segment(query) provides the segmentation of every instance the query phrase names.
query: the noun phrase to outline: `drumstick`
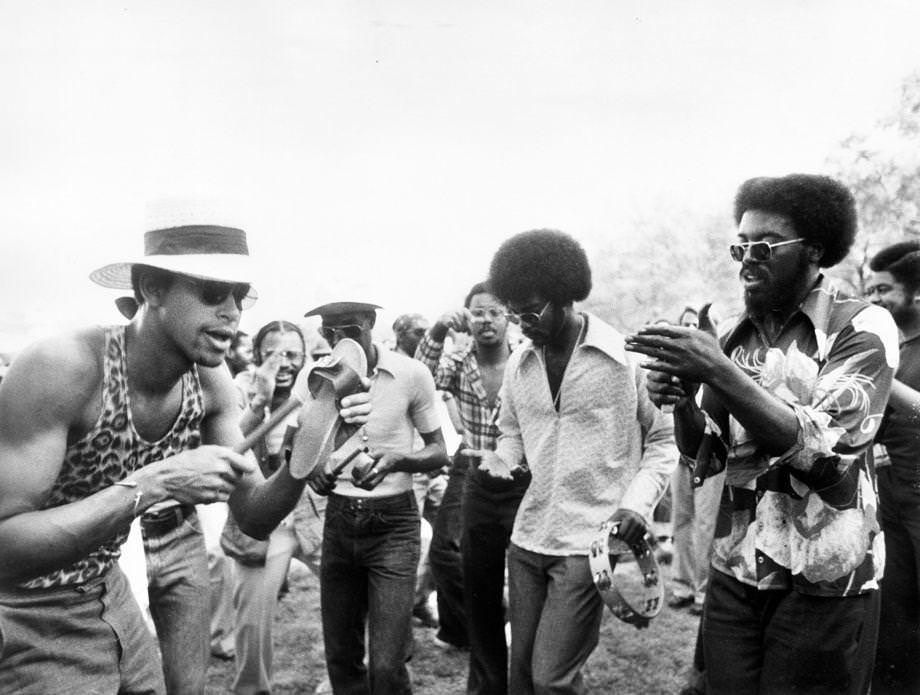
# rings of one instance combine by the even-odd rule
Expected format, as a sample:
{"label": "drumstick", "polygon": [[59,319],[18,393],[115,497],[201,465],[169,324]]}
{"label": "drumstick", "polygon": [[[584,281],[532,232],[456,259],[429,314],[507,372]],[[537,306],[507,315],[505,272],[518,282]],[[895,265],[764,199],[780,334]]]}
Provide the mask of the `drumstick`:
{"label": "drumstick", "polygon": [[303,400],[295,394],[292,394],[289,399],[278,408],[272,412],[269,418],[257,427],[241,442],[237,445],[233,447],[233,451],[239,454],[245,453],[249,450],[263,437],[269,432],[281,424],[293,410],[303,405]]}
{"label": "drumstick", "polygon": [[335,467],[331,472],[331,475],[338,476],[350,462],[362,453],[368,452],[367,446],[362,448],[357,448],[338,464]]}

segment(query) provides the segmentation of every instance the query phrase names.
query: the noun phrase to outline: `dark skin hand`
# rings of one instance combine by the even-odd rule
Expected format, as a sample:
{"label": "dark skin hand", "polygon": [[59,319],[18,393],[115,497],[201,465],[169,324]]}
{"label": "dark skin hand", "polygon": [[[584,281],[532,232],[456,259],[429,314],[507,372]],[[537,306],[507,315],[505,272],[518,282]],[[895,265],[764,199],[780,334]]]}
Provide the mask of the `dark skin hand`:
{"label": "dark skin hand", "polygon": [[652,359],[642,365],[650,371],[647,377],[647,386],[650,398],[656,406],[675,405],[683,399],[694,397],[700,385],[717,365],[727,360],[722,352],[716,337],[716,331],[709,318],[710,303],[706,303],[699,313],[699,328],[663,325],[646,326],[639,333],[627,337],[625,349],[645,355]]}
{"label": "dark skin hand", "polygon": [[622,540],[631,547],[637,546],[642,541],[646,534],[647,530],[645,521],[640,514],[628,509],[620,508],[611,516],[611,521],[618,525],[617,537]]}

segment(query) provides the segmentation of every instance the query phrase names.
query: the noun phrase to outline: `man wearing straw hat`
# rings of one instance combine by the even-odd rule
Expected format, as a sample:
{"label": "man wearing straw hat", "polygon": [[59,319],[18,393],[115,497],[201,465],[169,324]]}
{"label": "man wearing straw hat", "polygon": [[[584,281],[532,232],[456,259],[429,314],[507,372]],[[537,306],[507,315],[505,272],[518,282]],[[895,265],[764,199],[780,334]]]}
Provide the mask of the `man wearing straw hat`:
{"label": "man wearing straw hat", "polygon": [[[234,385],[223,361],[243,309],[255,299],[245,232],[231,225],[218,224],[187,207],[169,211],[145,234],[145,255],[135,261],[108,265],[90,275],[101,286],[134,290],[134,301],[119,305],[133,319],[125,326],[94,327],[39,342],[22,353],[0,390],[0,693],[124,693],[203,692],[208,653],[207,602],[193,592],[163,608],[155,620],[163,648],[166,685],[153,642],[116,561],[132,520],[156,507],[162,510],[143,526],[149,540],[172,553],[187,553],[189,563],[205,557],[193,505],[227,500],[243,531],[261,539],[292,509],[304,486],[284,466],[266,482],[251,459],[229,447],[242,449]],[[366,394],[343,399],[341,416],[350,421],[364,421],[369,410]]]}

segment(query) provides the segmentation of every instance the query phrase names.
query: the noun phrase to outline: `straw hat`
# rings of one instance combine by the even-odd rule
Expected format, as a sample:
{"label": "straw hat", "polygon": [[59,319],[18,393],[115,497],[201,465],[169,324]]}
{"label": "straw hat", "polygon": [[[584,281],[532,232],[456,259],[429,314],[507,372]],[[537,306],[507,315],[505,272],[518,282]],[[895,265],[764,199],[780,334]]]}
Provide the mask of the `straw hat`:
{"label": "straw hat", "polygon": [[131,268],[137,263],[193,277],[234,283],[251,284],[254,275],[245,232],[227,219],[226,212],[219,211],[213,203],[190,200],[168,200],[148,205],[143,256],[103,266],[90,273],[90,279],[101,286],[116,289],[131,289]]}

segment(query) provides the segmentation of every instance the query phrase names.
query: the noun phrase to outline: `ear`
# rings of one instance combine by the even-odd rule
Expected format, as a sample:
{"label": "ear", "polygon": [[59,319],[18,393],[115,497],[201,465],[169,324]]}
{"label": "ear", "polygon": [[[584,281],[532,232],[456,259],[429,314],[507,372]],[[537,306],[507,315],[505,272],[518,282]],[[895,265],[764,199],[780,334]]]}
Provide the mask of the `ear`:
{"label": "ear", "polygon": [[816,265],[820,264],[825,252],[824,246],[818,243],[810,242],[805,246],[807,247],[809,260]]}

